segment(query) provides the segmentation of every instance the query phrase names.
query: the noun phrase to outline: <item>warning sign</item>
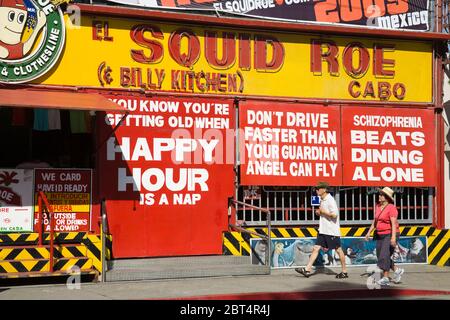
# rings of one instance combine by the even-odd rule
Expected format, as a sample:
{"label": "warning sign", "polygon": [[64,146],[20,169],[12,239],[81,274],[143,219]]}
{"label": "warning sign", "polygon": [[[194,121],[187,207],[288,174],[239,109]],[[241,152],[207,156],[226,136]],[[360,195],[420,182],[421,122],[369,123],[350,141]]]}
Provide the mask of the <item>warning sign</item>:
{"label": "warning sign", "polygon": [[33,171],[29,169],[0,169],[0,232],[32,232],[32,222],[33,206],[32,208],[33,196],[32,190],[33,182]]}
{"label": "warning sign", "polygon": [[[35,214],[39,211],[37,197],[39,190],[44,192],[50,204],[50,208],[55,214],[55,232],[70,232],[89,231],[90,227],[91,202],[92,188],[92,170],[88,169],[35,169]],[[44,211],[43,215],[45,231],[50,231],[49,219],[48,215]],[[35,219],[35,225],[39,222]]]}
{"label": "warning sign", "polygon": [[278,103],[253,102],[245,102],[240,105],[241,147],[241,185],[273,185],[284,186],[313,185],[322,180],[335,184],[340,182],[340,155],[339,108],[331,106],[323,106],[293,105]]}

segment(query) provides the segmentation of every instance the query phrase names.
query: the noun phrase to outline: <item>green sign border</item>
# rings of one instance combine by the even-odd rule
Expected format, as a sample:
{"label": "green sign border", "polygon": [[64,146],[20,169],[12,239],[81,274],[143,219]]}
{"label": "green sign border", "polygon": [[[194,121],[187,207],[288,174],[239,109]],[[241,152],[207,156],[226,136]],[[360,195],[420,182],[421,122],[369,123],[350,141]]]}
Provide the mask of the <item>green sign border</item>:
{"label": "green sign border", "polygon": [[[0,59],[0,83],[15,84],[30,82],[46,74],[56,63],[59,59],[65,43],[65,23],[63,14],[60,8],[58,8],[46,16],[46,21],[45,35],[40,44],[38,50],[31,55],[21,59],[12,61]],[[43,54],[46,49],[46,45],[50,39],[50,28],[56,28],[60,30],[60,38],[57,44],[57,48],[49,58],[50,58],[40,70],[39,70],[24,76],[21,75],[17,76],[14,73],[14,68],[19,67],[24,67],[34,61]],[[31,0],[36,7],[42,9],[34,0]],[[6,71],[8,72],[8,77],[3,74]]]}

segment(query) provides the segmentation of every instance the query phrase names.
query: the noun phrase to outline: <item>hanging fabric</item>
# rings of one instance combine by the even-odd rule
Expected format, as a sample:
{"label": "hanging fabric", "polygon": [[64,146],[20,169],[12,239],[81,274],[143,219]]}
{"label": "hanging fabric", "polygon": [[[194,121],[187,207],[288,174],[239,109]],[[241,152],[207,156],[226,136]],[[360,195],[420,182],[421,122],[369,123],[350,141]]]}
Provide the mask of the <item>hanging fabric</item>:
{"label": "hanging fabric", "polygon": [[71,132],[74,133],[91,133],[90,117],[88,112],[82,111],[70,111],[70,118]]}
{"label": "hanging fabric", "polygon": [[27,110],[23,108],[13,108],[12,115],[12,125],[15,126],[25,126],[26,124],[27,116],[26,112]]}
{"label": "hanging fabric", "polygon": [[54,109],[49,109],[48,112],[48,118],[49,130],[61,130],[61,121],[60,110]]}
{"label": "hanging fabric", "polygon": [[49,126],[48,111],[47,109],[34,109],[34,122],[33,129],[37,131],[47,131],[49,130]]}

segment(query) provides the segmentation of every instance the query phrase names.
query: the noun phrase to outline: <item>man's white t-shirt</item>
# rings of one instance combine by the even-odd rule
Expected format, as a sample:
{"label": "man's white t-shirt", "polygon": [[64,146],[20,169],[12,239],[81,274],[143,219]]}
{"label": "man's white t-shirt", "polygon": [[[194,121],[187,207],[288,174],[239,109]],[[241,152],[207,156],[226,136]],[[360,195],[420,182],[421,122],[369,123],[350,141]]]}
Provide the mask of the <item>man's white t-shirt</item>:
{"label": "man's white t-shirt", "polygon": [[335,219],[323,216],[324,215],[320,216],[319,225],[319,233],[322,234],[334,236],[341,236],[340,230],[339,217],[339,213],[335,199],[329,194],[326,195],[325,199],[321,199],[320,207],[319,208],[330,213],[334,213],[337,217]]}

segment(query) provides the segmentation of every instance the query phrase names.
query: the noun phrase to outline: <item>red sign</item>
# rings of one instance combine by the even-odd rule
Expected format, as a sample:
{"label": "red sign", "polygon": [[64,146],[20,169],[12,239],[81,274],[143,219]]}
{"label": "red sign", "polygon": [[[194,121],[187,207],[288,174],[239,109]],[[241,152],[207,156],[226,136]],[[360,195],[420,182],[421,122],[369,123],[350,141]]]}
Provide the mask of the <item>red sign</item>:
{"label": "red sign", "polygon": [[319,181],[326,181],[333,185],[339,185],[341,180],[340,156],[339,107],[334,107],[258,102],[245,102],[240,105],[240,133],[241,185],[263,185],[296,186],[314,185]]}
{"label": "red sign", "polygon": [[112,136],[107,136],[122,118],[124,114],[107,114],[101,129],[101,139],[106,141],[101,150],[100,176],[101,196],[107,198],[108,224],[114,239],[113,246],[114,257],[129,257],[166,255],[220,254],[222,249],[222,232],[228,229],[227,213],[227,201],[234,191],[234,110],[232,100],[139,98],[129,97],[111,97],[112,100],[131,112]]}
{"label": "red sign", "polygon": [[[55,221],[55,232],[75,232],[90,231],[90,225],[91,204],[92,186],[92,171],[89,169],[35,169],[35,215],[37,216],[38,212],[37,199],[37,192],[42,191],[44,192],[54,213]],[[44,211],[43,216],[45,231],[50,231],[49,218]],[[39,222],[35,219],[35,225]]]}
{"label": "red sign", "polygon": [[436,182],[435,157],[435,127],[433,110],[429,110],[390,108],[377,108],[343,107],[342,112],[343,116],[342,121],[343,151],[343,185],[366,186],[434,186]]}

